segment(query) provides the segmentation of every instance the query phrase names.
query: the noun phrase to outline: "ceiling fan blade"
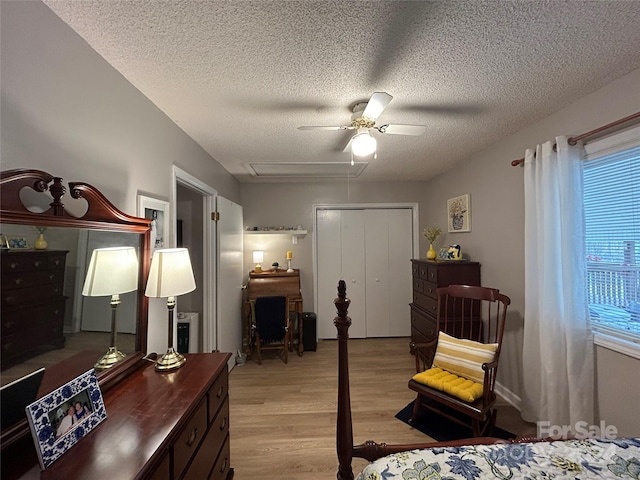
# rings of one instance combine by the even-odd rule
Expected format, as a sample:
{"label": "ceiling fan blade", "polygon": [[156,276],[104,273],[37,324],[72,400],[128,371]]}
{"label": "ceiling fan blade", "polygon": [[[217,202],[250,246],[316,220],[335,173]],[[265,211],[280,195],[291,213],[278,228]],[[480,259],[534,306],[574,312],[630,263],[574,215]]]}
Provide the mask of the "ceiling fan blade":
{"label": "ceiling fan blade", "polygon": [[392,124],[387,125],[383,125],[377,128],[378,131],[385,134],[408,135],[416,136],[424,134],[427,130],[427,126],[423,125],[412,125]]}
{"label": "ceiling fan blade", "polygon": [[362,116],[374,120],[376,120],[388,105],[393,98],[392,96],[385,92],[374,92],[371,97],[367,103],[367,105],[362,114]]}
{"label": "ceiling fan blade", "polygon": [[351,151],[351,147],[353,140],[354,137],[351,137],[349,140],[349,141],[343,150],[343,152],[349,152]]}
{"label": "ceiling fan blade", "polygon": [[344,130],[351,129],[354,127],[348,126],[301,126],[297,128],[300,130],[329,130],[333,131],[338,130]]}

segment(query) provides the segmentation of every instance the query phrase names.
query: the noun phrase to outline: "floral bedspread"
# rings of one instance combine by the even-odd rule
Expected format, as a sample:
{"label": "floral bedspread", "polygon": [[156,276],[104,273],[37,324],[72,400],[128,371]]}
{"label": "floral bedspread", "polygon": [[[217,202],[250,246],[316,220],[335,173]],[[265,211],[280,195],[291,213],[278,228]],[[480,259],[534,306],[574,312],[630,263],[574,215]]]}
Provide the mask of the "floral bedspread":
{"label": "floral bedspread", "polygon": [[640,438],[610,440],[590,439],[544,442],[483,445],[416,450],[389,455],[371,463],[357,476],[356,480],[379,480],[400,479],[404,480],[503,479],[547,480],[561,478],[588,479],[640,479]]}

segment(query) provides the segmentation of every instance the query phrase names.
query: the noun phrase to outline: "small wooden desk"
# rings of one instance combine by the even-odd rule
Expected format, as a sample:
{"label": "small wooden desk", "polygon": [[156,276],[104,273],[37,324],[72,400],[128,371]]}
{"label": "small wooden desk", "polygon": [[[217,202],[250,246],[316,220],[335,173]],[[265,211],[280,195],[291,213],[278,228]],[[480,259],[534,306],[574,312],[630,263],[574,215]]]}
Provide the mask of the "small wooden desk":
{"label": "small wooden desk", "polygon": [[244,312],[245,352],[250,356],[251,350],[250,305],[250,301],[263,296],[288,296],[290,307],[290,311],[296,312],[297,316],[297,335],[293,335],[297,337],[298,356],[303,356],[303,328],[302,324],[303,302],[300,286],[300,275],[299,268],[290,273],[283,269],[258,272],[251,271],[249,274],[249,279],[244,298]]}

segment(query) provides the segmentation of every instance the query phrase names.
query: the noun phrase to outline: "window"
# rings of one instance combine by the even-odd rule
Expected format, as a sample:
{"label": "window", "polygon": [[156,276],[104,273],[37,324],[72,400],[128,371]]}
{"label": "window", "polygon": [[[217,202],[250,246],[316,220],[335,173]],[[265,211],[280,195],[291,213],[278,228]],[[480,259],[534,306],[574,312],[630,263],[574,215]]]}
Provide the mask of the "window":
{"label": "window", "polygon": [[588,301],[592,326],[595,333],[616,337],[622,341],[640,343],[640,126],[591,143],[586,146],[587,160],[584,165],[584,198]]}

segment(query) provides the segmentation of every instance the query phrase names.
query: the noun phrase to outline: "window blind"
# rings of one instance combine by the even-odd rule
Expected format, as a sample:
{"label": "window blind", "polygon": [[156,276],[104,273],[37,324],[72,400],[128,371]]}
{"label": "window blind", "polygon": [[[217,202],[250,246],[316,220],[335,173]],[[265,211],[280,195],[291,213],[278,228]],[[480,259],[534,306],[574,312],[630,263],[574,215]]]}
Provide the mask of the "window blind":
{"label": "window blind", "polygon": [[587,156],[584,166],[584,201],[588,300],[593,329],[640,343],[640,128],[636,127],[584,146]]}

